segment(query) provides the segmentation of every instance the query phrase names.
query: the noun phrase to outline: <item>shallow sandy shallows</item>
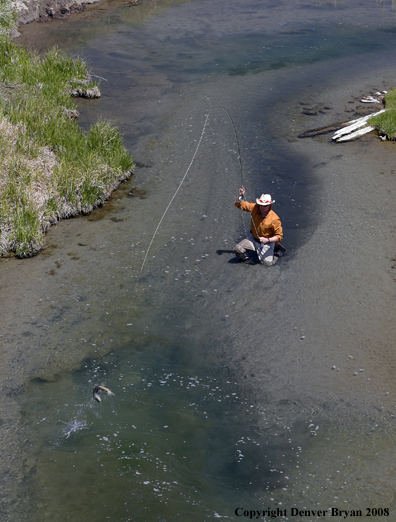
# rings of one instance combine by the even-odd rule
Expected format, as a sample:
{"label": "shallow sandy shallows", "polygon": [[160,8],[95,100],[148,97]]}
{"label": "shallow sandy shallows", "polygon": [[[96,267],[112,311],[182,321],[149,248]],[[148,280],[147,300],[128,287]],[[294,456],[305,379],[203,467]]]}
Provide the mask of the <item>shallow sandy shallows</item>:
{"label": "shallow sandy shallows", "polygon": [[[282,141],[288,154],[305,163],[307,170],[313,173],[314,186],[305,188],[315,190],[307,205],[313,221],[305,223],[304,244],[296,245],[293,230],[286,230],[284,244],[290,246],[287,257],[275,268],[278,291],[268,306],[263,292],[263,314],[257,302],[245,303],[253,313],[245,314],[244,326],[238,325],[239,344],[244,353],[244,357],[234,357],[258,394],[267,394],[276,402],[287,401],[298,404],[301,411],[319,408],[328,416],[341,415],[344,422],[355,413],[354,406],[366,413],[375,412],[388,419],[393,417],[395,402],[395,312],[396,280],[394,272],[396,252],[394,195],[396,190],[395,147],[391,142],[383,142],[372,134],[354,142],[343,144],[332,143],[330,134],[311,139],[295,139],[296,135],[305,130],[353,118],[347,110],[359,104],[359,97],[376,89],[390,89],[395,77],[380,61],[372,73],[363,72],[346,60],[340,62],[339,78],[330,80],[325,65],[318,66],[309,91],[301,92],[298,80],[290,74],[277,84],[279,89],[295,93],[295,103],[278,101],[267,116],[273,123],[274,138]],[[305,116],[302,111],[306,105],[333,107],[324,115],[316,117]],[[299,204],[295,203],[294,230],[299,226]],[[251,292],[260,292],[253,279],[248,275]],[[266,334],[255,338],[249,333],[253,329]],[[250,342],[246,345],[240,338],[243,331]]]}

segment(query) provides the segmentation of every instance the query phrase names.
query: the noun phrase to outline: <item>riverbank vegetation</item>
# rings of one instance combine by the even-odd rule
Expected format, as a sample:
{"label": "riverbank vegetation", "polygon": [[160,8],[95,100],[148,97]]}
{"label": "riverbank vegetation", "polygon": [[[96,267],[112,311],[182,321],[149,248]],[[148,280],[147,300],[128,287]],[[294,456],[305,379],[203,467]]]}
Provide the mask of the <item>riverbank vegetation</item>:
{"label": "riverbank vegetation", "polygon": [[0,0],[0,115],[0,256],[13,255],[24,257],[35,255],[43,246],[43,235],[50,225],[61,219],[81,213],[87,213],[107,199],[120,182],[131,174],[133,163],[131,155],[123,145],[120,133],[112,123],[99,120],[86,134],[80,129],[76,120],[76,108],[70,93],[98,92],[98,87],[91,77],[86,63],[81,58],[70,58],[56,48],[42,56],[16,45],[10,38],[7,31],[15,21],[14,12],[7,10],[8,16],[1,16],[9,6],[8,0]]}
{"label": "riverbank vegetation", "polygon": [[373,126],[377,129],[379,133],[385,135],[390,139],[396,139],[396,88],[391,90],[385,95],[384,102],[386,110],[385,112],[379,115],[374,117],[369,120],[369,124]]}

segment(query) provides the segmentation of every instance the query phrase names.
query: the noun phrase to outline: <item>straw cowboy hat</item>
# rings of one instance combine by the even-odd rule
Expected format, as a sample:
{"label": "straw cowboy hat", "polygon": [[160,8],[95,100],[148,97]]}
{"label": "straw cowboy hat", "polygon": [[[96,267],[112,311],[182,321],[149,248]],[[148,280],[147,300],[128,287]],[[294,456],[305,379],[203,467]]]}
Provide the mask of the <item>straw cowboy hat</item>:
{"label": "straw cowboy hat", "polygon": [[267,194],[262,194],[259,199],[256,199],[256,203],[259,205],[266,206],[275,203],[275,200],[272,200],[271,195]]}

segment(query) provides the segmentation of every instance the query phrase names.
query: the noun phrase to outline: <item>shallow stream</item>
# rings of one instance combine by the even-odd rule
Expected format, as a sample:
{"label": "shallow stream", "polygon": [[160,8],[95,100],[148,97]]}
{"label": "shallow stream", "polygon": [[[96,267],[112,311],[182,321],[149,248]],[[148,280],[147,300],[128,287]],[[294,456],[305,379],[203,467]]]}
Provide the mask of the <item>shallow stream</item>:
{"label": "shallow stream", "polygon": [[[83,128],[102,116],[116,121],[137,163],[135,175],[117,191],[108,203],[88,216],[62,222],[48,232],[45,251],[33,259],[0,261],[2,365],[2,519],[8,521],[200,521],[220,518],[243,520],[243,510],[283,510],[277,520],[325,520],[313,510],[371,510],[375,520],[396,520],[395,489],[395,297],[394,266],[395,246],[395,146],[371,135],[346,145],[332,144],[330,135],[298,140],[302,131],[346,120],[371,110],[360,102],[361,96],[396,85],[393,57],[396,43],[395,11],[391,2],[276,2],[252,0],[170,1],[144,0],[134,8],[124,1],[103,1],[66,20],[22,27],[20,43],[44,50],[56,44],[67,52],[83,54],[101,80],[102,99],[78,102]],[[250,224],[232,204],[243,182],[249,200],[269,191],[284,225],[286,254],[271,268],[237,263],[232,250]],[[114,391],[95,403],[91,390],[99,383]],[[164,217],[164,212],[179,186],[179,191]],[[236,155],[241,148],[242,176]],[[202,136],[194,162],[190,164]]]}

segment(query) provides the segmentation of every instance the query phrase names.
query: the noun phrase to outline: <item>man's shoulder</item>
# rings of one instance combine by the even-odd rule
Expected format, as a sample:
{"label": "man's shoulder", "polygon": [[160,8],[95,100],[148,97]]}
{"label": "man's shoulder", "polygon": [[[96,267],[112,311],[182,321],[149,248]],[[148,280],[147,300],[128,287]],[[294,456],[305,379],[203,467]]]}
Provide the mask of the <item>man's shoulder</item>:
{"label": "man's shoulder", "polygon": [[243,200],[241,202],[241,207],[246,209],[250,209],[248,210],[253,211],[255,206],[259,206],[254,203]]}
{"label": "man's shoulder", "polygon": [[271,209],[270,212],[269,212],[267,217],[271,219],[272,220],[276,220],[276,219],[280,220],[279,216]]}

